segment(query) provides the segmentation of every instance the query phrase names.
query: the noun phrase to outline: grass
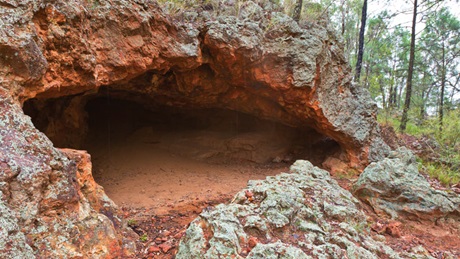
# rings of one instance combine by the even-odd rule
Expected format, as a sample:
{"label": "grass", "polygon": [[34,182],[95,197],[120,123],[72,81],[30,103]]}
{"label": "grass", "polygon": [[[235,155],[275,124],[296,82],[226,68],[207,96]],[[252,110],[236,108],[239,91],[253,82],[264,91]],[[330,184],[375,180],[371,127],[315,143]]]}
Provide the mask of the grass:
{"label": "grass", "polygon": [[435,162],[425,161],[420,159],[419,166],[420,171],[422,171],[426,173],[431,177],[439,180],[440,183],[446,186],[452,185],[460,183],[460,175],[458,171],[453,169],[446,165],[441,163]]}
{"label": "grass", "polygon": [[136,220],[134,219],[129,219],[127,222],[128,226],[136,226],[138,224]]}
{"label": "grass", "polygon": [[[414,136],[418,138],[422,137],[426,137],[434,139],[439,144],[435,151],[440,157],[436,159],[430,158],[419,158],[419,165],[420,170],[428,174],[430,177],[438,179],[443,185],[448,186],[460,183],[460,109],[446,112],[443,122],[442,131],[439,126],[439,121],[437,117],[432,117],[414,124],[413,119],[408,122],[405,133]],[[389,112],[381,112],[378,116],[379,123],[393,127],[397,133],[399,131],[400,119]]]}
{"label": "grass", "polygon": [[148,240],[148,235],[145,233],[139,237],[139,240],[142,242],[147,242]]}

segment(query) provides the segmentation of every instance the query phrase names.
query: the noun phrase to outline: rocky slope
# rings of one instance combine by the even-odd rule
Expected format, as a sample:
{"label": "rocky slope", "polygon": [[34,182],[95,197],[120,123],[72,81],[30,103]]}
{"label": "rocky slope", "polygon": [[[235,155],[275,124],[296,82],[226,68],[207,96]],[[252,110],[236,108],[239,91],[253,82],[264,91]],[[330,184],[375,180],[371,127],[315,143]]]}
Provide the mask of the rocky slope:
{"label": "rocky slope", "polygon": [[[390,226],[379,234],[374,232],[376,227],[370,222],[358,200],[348,191],[341,188],[328,172],[313,166],[307,161],[298,160],[291,166],[290,171],[265,180],[249,181],[247,188],[238,193],[230,204],[217,206],[204,211],[189,226],[180,244],[176,258],[323,258],[433,258],[422,245],[409,251],[395,251],[385,244],[386,238],[382,234],[389,234],[401,238],[397,225]],[[425,212],[424,216],[436,219],[438,208],[429,203],[423,201],[415,205],[420,213]],[[454,207],[458,210],[460,205],[456,196],[457,202],[453,201],[443,205],[444,200],[437,199],[437,206]],[[442,258],[456,258],[459,252],[458,251],[439,253]],[[416,203],[413,199],[407,203],[408,211],[414,207],[411,202]],[[387,195],[385,205],[390,207],[393,200],[387,200],[391,195]],[[404,184],[412,182],[404,178],[398,182]],[[438,195],[450,196],[449,195],[438,191]],[[397,209],[401,203],[394,202]],[[455,216],[458,227],[459,218]],[[382,175],[391,173],[382,171]],[[419,185],[424,185],[421,179]],[[430,189],[425,186],[425,192]]]}
{"label": "rocky slope", "polygon": [[347,191],[341,188],[335,180],[331,179],[329,173],[313,166],[307,161],[298,160],[291,168],[291,172],[282,174],[259,181],[250,181],[247,188],[238,193],[232,203],[225,205],[220,205],[203,213],[191,223],[180,245],[177,258],[281,258],[349,258],[400,258],[393,250],[382,243],[371,238],[365,214],[359,209],[358,201]]}
{"label": "rocky slope", "polygon": [[404,148],[401,148],[396,151],[392,152],[389,157],[377,162],[370,164],[363,172],[353,187],[355,195],[367,203],[371,205],[378,214],[388,215],[393,218],[399,218],[405,216],[418,220],[422,219],[434,221],[447,217],[460,218],[460,196],[453,192],[448,192],[433,188],[427,180],[419,173],[417,163],[415,157],[412,152]]}

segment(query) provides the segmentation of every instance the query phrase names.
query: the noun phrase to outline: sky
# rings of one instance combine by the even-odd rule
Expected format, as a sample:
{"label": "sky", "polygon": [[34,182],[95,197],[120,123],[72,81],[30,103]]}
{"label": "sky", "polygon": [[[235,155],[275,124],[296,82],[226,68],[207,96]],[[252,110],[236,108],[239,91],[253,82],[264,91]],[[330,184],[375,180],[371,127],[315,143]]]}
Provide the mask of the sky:
{"label": "sky", "polygon": [[[388,10],[391,12],[395,12],[397,11],[402,13],[392,19],[391,23],[392,27],[399,25],[407,27],[410,30],[412,24],[413,8],[413,0],[368,0],[368,17],[377,15],[380,12],[384,10]],[[444,0],[440,7],[445,6],[449,9],[450,12],[454,15],[460,20],[460,0]],[[416,31],[419,36],[425,26],[423,22],[419,22],[416,25]],[[458,101],[460,98],[460,91],[453,97]],[[422,14],[417,16],[418,21],[422,18]]]}
{"label": "sky", "polygon": [[[368,16],[374,16],[383,10],[387,10],[392,13],[397,12],[402,12],[393,18],[391,22],[392,26],[400,25],[405,27],[410,28],[412,23],[413,9],[413,0],[368,0]],[[448,7],[449,11],[453,14],[460,20],[460,2],[457,0],[444,0],[441,6],[445,6]],[[419,33],[423,30],[424,26],[423,22],[419,22],[416,26],[417,33]],[[423,16],[419,14],[417,17],[418,22]],[[419,7],[419,10],[423,10],[423,7]]]}

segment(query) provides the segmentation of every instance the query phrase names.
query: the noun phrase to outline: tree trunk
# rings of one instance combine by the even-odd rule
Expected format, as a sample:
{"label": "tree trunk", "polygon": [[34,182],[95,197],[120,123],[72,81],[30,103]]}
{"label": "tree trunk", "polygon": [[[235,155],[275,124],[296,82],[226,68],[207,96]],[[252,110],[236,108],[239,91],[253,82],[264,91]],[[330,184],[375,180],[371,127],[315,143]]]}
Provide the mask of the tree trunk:
{"label": "tree trunk", "polygon": [[392,68],[391,73],[390,79],[391,77],[391,82],[389,92],[389,108],[391,109],[395,107],[396,105],[397,92],[396,79],[396,70],[395,72],[396,63],[394,60]]}
{"label": "tree trunk", "polygon": [[341,18],[341,24],[342,22],[341,27],[342,27],[341,30],[341,35],[343,36],[345,32],[345,0],[341,0],[341,13],[342,17]]}
{"label": "tree trunk", "polygon": [[384,110],[388,109],[387,108],[386,97],[385,93],[384,84],[382,81],[382,80],[381,76],[379,79],[379,83],[380,89],[382,96],[382,105]]}
{"label": "tree trunk", "polygon": [[361,26],[359,34],[358,56],[357,59],[355,77],[355,82],[359,82],[361,71],[364,47],[364,38],[365,30],[367,15],[367,0],[364,0],[364,1],[362,9],[361,22]]}
{"label": "tree trunk", "polygon": [[405,100],[401,122],[400,127],[400,131],[403,132],[405,131],[408,119],[408,112],[410,107],[412,90],[412,82],[414,65],[415,53],[416,20],[417,14],[417,0],[414,0],[413,18],[412,23],[411,40],[409,61],[408,76],[406,84],[406,93]]}
{"label": "tree trunk", "polygon": [[443,44],[442,55],[442,59],[441,78],[441,89],[439,107],[439,128],[440,132],[442,132],[443,126],[444,105],[445,86],[446,84],[446,73],[445,54],[445,49]]}
{"label": "tree trunk", "polygon": [[296,3],[296,4],[294,8],[293,15],[293,19],[298,23],[300,20],[302,8],[303,2],[303,0],[297,0]]}
{"label": "tree trunk", "polygon": [[425,120],[426,109],[425,108],[425,97],[426,99],[425,91],[423,91],[421,93],[421,97],[422,101],[421,103],[419,115],[419,119],[422,121]]}

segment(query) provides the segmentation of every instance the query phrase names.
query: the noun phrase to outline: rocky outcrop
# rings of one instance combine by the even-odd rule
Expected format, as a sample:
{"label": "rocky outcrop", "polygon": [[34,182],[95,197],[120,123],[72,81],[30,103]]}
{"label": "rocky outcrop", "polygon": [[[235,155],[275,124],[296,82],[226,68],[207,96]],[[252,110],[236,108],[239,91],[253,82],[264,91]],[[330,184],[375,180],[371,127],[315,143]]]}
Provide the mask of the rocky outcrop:
{"label": "rocky outcrop", "polygon": [[44,99],[85,94],[82,102],[65,101],[61,108],[67,120],[53,121],[51,131],[75,133],[77,138],[84,137],[82,123],[82,113],[87,100],[96,96],[100,88],[119,98],[134,100],[146,106],[157,104],[188,108],[219,108],[235,110],[297,127],[312,128],[339,143],[347,156],[343,156],[351,166],[362,168],[370,162],[381,158],[389,150],[379,137],[379,130],[375,120],[375,107],[365,90],[351,84],[351,74],[342,51],[341,44],[331,29],[315,24],[309,24],[301,27],[289,17],[277,11],[271,4],[248,1],[238,9],[229,1],[223,1],[216,11],[213,7],[193,9],[173,18],[164,15],[155,2],[145,1],[35,1],[10,2],[1,10],[0,55],[2,86],[12,96],[21,102],[33,98]]}
{"label": "rocky outcrop", "polygon": [[201,213],[189,226],[184,237],[181,242],[176,258],[433,258],[427,255],[405,254],[398,254],[379,240],[386,240],[382,235],[371,235],[368,222],[356,199],[347,191],[341,188],[330,176],[328,172],[312,166],[310,162],[298,160],[291,168],[290,173],[284,173],[264,180],[250,181],[247,188],[238,193],[230,204],[217,206]]}
{"label": "rocky outcrop", "polygon": [[380,214],[387,214],[393,218],[397,218],[403,216],[408,216],[417,219],[422,219],[434,221],[442,217],[451,216],[460,219],[460,196],[456,194],[433,188],[430,184],[418,171],[418,165],[414,156],[411,151],[402,148],[394,152],[388,157],[379,162],[371,163],[363,172],[353,187],[355,195],[372,206],[375,211]]}
{"label": "rocky outcrop", "polygon": [[[1,219],[0,258],[34,258],[38,257],[55,258],[69,257],[82,258],[109,258],[127,256],[134,252],[135,246],[129,239],[124,240],[123,236],[130,237],[130,231],[123,226],[121,219],[117,217],[117,207],[108,198],[92,178],[90,157],[86,152],[55,149],[44,134],[35,129],[29,118],[22,114],[20,106],[9,99],[2,97],[0,101],[1,114],[0,119],[0,139],[2,144],[0,148],[0,201]],[[6,93],[1,91],[0,97]]]}
{"label": "rocky outcrop", "polygon": [[[385,155],[389,148],[381,141],[375,118],[375,107],[365,91],[351,83],[351,74],[340,45],[332,30],[315,24],[302,27],[270,5],[248,1],[238,10],[228,2],[213,10],[190,10],[174,18],[164,15],[155,2],[119,0],[108,1],[0,0],[0,147],[0,204],[1,216],[0,257],[87,258],[111,258],[129,254],[133,245],[124,239],[125,231],[114,206],[92,180],[88,155],[78,151],[56,149],[46,136],[37,130],[20,108],[24,102],[34,98],[38,115],[47,118],[46,134],[58,133],[74,139],[84,137],[85,123],[84,107],[87,101],[102,94],[150,105],[165,105],[186,108],[218,108],[234,110],[301,128],[311,128],[339,143],[344,153],[342,157],[350,166],[361,168]],[[310,229],[320,245],[304,242],[316,252],[366,254],[375,250],[369,246],[359,247],[352,244],[359,235],[347,226],[336,226],[330,222],[309,223],[306,218],[299,218],[299,228]],[[273,220],[260,223],[285,225],[293,213],[288,207],[282,214],[272,210],[267,203],[267,211],[273,214]],[[322,243],[321,238],[328,236],[327,227],[343,233],[332,246]],[[55,120],[46,112],[41,112],[51,99],[61,97],[54,108],[55,116],[65,119]],[[277,243],[265,245],[268,249],[301,253],[299,249]],[[337,211],[328,204],[327,209],[338,218],[348,215],[346,211]],[[261,243],[252,250],[254,255],[261,253]],[[228,209],[237,211],[241,205],[234,204]],[[297,186],[293,195],[302,194]],[[264,235],[259,238],[273,237]]]}

